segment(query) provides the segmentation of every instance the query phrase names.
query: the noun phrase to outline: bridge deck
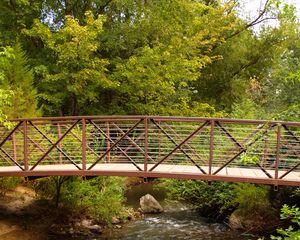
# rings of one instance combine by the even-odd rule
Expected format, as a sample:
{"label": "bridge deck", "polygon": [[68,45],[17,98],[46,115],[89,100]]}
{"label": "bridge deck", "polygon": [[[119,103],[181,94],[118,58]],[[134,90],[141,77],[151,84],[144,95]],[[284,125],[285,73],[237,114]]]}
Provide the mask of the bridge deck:
{"label": "bridge deck", "polygon": [[[40,165],[33,171],[22,171],[18,166],[0,167],[0,176],[43,176],[60,175],[71,176],[75,175],[80,176],[99,176],[103,175],[114,176],[127,176],[150,177],[183,178],[206,180],[232,181],[247,182],[267,184],[274,184],[276,181],[274,178],[268,178],[266,174],[259,169],[253,168],[238,168],[228,167],[223,169],[216,175],[209,176],[201,173],[196,166],[163,164],[158,167],[153,171],[149,172],[145,171],[140,171],[132,164],[107,163],[105,164],[98,164],[91,170],[79,170],[72,164],[50,165]],[[292,184],[300,187],[300,172],[291,172],[282,180],[277,180],[277,183],[281,185],[288,185]],[[268,170],[269,174],[274,177],[275,175],[275,170]],[[200,166],[204,171],[208,172],[208,166]],[[142,163],[137,165],[141,168],[145,167]],[[149,169],[155,165],[153,164],[148,164]],[[284,174],[284,171],[279,171],[280,175]],[[88,169],[92,164],[87,164]],[[217,170],[216,166],[212,171]]]}

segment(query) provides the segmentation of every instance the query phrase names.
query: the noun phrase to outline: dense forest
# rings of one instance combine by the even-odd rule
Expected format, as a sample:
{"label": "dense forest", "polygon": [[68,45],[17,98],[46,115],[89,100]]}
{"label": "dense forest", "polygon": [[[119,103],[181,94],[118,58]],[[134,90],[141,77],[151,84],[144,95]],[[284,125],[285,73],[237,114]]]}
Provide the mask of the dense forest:
{"label": "dense forest", "polygon": [[[228,1],[222,4],[218,1],[188,1],[184,0],[164,1],[141,1],[127,0],[123,1],[99,0],[78,1],[66,0],[42,0],[38,1],[22,0],[9,1],[3,0],[0,5],[1,83],[1,114],[11,118],[35,116],[53,116],[97,114],[152,114],[197,116],[214,115],[253,118],[293,117],[297,115],[299,76],[298,68],[299,50],[299,28],[294,6],[283,5],[278,1],[267,1],[254,19],[249,19],[242,14],[238,1]],[[293,112],[293,116],[286,116],[285,112]]]}
{"label": "dense forest", "polygon": [[[293,120],[300,121],[300,39],[299,24],[295,7],[276,0],[265,0],[255,17],[251,18],[244,14],[241,1],[231,0],[223,1],[211,0],[24,0],[1,0],[0,6],[0,123],[10,126],[9,119],[42,116],[92,115],[139,115],[210,116],[242,118]],[[124,184],[119,178],[98,178],[88,182],[73,178],[56,177],[49,180],[43,179],[31,185],[46,196],[54,196],[57,207],[59,201],[71,202],[76,208],[90,206],[104,198],[111,204],[93,209],[93,213],[107,222],[111,221],[111,216],[121,212],[123,198]],[[244,216],[257,207],[262,206],[280,209],[281,205],[272,206],[268,199],[271,188],[248,185],[214,185],[207,188],[207,184],[202,182],[164,181],[173,189],[172,194],[187,201],[197,202],[199,208],[214,207],[218,206],[219,211],[217,216],[240,207],[238,214],[248,209]],[[296,216],[294,222],[299,224],[299,209],[285,206],[283,210],[283,217],[288,214]],[[223,193],[208,199],[196,193],[203,190]],[[294,199],[300,195],[297,189],[286,190]],[[96,198],[87,197],[95,190],[105,188]],[[259,204],[249,205],[249,199],[258,195],[262,198],[253,200]],[[288,236],[294,233],[284,232]]]}

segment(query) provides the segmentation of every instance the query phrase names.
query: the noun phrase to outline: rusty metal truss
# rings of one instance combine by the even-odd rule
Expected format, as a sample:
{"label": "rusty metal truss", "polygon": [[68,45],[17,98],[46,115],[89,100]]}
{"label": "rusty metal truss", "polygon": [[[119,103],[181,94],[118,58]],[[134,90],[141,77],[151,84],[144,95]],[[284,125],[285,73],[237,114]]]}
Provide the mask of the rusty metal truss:
{"label": "rusty metal truss", "polygon": [[99,176],[103,175],[112,176],[127,176],[177,178],[216,181],[246,182],[263,184],[300,186],[300,122],[292,122],[207,118],[178,117],[139,116],[84,116],[80,117],[61,117],[12,120],[13,128],[0,127],[0,176],[51,176],[56,175]]}

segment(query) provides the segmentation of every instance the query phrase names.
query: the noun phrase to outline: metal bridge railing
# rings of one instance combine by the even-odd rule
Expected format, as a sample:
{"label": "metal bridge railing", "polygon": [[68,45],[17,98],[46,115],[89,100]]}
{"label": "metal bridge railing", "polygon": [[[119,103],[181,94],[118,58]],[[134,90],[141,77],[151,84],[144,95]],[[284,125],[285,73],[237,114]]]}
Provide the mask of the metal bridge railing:
{"label": "metal bridge railing", "polygon": [[284,180],[289,181],[290,176],[295,176],[293,182],[298,181],[300,161],[300,123],[296,122],[203,118],[173,117],[143,116],[85,116],[81,117],[43,118],[13,120],[14,127],[8,129],[3,126],[0,127],[0,175],[5,175],[22,172],[24,176],[37,175],[39,170],[50,166],[62,175],[69,171],[59,166],[73,166],[72,171],[84,172],[82,176],[99,170],[99,166],[109,164],[112,171],[118,168],[118,164],[123,166],[130,165],[135,167],[128,172],[136,171],[142,176],[157,176],[164,172],[170,177],[175,177],[183,173],[187,174],[191,171],[192,177],[199,176],[206,180],[219,178],[213,176],[228,176],[233,181],[248,177],[242,173],[252,169],[262,183],[281,184]]}

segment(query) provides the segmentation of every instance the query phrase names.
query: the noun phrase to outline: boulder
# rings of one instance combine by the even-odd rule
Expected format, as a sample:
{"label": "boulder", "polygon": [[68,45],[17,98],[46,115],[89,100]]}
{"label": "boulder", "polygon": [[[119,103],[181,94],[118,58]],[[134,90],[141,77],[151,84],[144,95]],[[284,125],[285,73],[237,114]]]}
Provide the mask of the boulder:
{"label": "boulder", "polygon": [[162,207],[159,203],[152,195],[148,194],[146,194],[140,198],[140,206],[143,213],[159,213],[163,212],[163,208]]}
{"label": "boulder", "polygon": [[90,225],[88,229],[92,232],[97,234],[101,234],[102,232],[102,227],[98,225],[92,225],[91,227]]}

